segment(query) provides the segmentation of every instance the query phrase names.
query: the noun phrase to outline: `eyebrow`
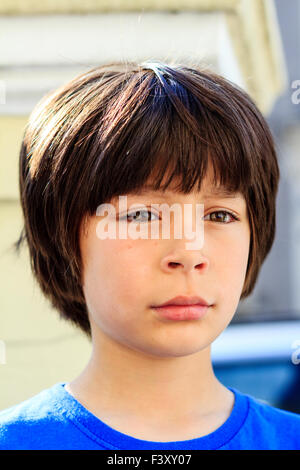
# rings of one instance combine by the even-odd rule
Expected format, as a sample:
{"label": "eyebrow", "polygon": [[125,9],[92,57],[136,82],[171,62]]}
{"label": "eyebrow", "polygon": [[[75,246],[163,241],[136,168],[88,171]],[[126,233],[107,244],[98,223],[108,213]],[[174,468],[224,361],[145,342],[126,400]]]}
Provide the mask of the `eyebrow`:
{"label": "eyebrow", "polygon": [[[241,193],[237,192],[230,191],[230,190],[224,187],[216,187],[210,191],[203,194],[203,199],[222,198],[235,199],[241,197]],[[141,188],[130,192],[134,195],[142,195],[146,194],[167,197],[173,193],[177,194],[182,192],[179,191],[171,190],[155,190],[152,186],[146,185]]]}

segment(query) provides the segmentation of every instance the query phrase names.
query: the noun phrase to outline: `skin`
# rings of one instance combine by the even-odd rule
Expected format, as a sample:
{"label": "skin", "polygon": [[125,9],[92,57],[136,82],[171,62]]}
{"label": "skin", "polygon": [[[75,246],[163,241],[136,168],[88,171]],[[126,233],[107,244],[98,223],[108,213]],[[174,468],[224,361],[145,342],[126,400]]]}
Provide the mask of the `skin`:
{"label": "skin", "polygon": [[[136,438],[155,441],[168,441],[192,439],[209,434],[222,425],[230,415],[234,402],[234,394],[220,383],[214,375],[210,355],[210,345],[217,338],[230,322],[236,310],[244,284],[249,253],[250,233],[246,202],[242,194],[237,193],[231,198],[208,198],[204,195],[214,188],[209,170],[199,192],[195,191],[187,195],[168,192],[165,199],[154,194],[127,195],[127,205],[144,204],[150,209],[151,203],[157,203],[204,204],[204,244],[201,250],[186,250],[186,238],[178,239],[115,239],[100,240],[95,232],[100,216],[89,217],[81,232],[80,245],[83,261],[83,288],[88,308],[92,334],[92,353],[88,364],[79,376],[66,385],[66,390],[91,412],[114,429]],[[213,305],[208,310],[205,316],[197,320],[171,321],[163,319],[150,307],[162,303],[178,295],[199,295]],[[240,220],[223,215],[220,222],[210,214],[221,210],[233,211]],[[144,213],[143,223],[151,224]]]}

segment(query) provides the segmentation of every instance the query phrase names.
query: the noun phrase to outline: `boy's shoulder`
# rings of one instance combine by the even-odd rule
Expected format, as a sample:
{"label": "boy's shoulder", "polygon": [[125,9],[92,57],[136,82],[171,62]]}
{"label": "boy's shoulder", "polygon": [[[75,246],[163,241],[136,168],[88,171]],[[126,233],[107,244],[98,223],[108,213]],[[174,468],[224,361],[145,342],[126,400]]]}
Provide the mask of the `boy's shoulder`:
{"label": "boy's shoulder", "polygon": [[290,425],[300,426],[300,414],[282,409],[269,404],[268,402],[261,399],[255,398],[252,396],[248,395],[250,412],[252,415],[253,419],[259,419],[264,420],[273,424],[280,424],[287,423]]}
{"label": "boy's shoulder", "polygon": [[[248,449],[250,443],[251,448],[270,449],[300,449],[300,414],[284,410],[271,405],[265,401],[254,397],[250,395],[235,391],[238,394],[247,398],[248,404],[248,413],[243,425],[237,434],[235,439],[239,439],[244,449]],[[248,441],[252,440],[252,444]]]}
{"label": "boy's shoulder", "polygon": [[37,394],[17,404],[5,409],[0,411],[0,418],[1,430],[4,425],[14,421],[16,422],[23,419],[30,422],[39,419],[47,418],[49,415],[49,410],[53,414],[53,409],[56,405],[56,392],[59,384],[56,384],[51,387],[41,391]]}
{"label": "boy's shoulder", "polygon": [[[45,445],[45,437],[57,436],[57,432],[64,432],[69,425],[69,422],[65,416],[59,400],[61,384],[59,383],[49,388],[42,391],[28,399],[6,409],[0,411],[0,449],[25,449],[31,446],[31,441],[35,443],[36,448],[43,448]],[[56,426],[59,422],[60,426]]]}

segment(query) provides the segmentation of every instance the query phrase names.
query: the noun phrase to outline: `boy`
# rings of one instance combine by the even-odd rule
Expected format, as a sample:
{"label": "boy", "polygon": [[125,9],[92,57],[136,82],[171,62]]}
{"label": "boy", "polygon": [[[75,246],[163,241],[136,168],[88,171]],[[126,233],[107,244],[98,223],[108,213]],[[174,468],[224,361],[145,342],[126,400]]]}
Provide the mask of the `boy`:
{"label": "boy", "polygon": [[[82,74],[44,98],[33,111],[24,135],[20,155],[20,192],[25,224],[16,248],[25,240],[29,247],[32,270],[43,291],[63,318],[73,322],[91,338],[93,347],[89,362],[79,376],[69,383],[59,383],[31,398],[0,413],[0,449],[300,449],[300,416],[261,403],[253,398],[221,384],[214,375],[210,357],[210,345],[231,321],[240,299],[252,293],[261,265],[272,247],[275,231],[275,208],[279,171],[272,136],[263,117],[245,92],[216,74],[187,66],[145,62],[100,66]],[[169,219],[170,237],[151,236],[153,227],[161,228],[163,203],[167,207],[203,209],[200,222],[204,235],[199,245],[187,246],[187,235],[175,237],[172,230],[182,224]],[[114,222],[110,237],[102,228]]]}

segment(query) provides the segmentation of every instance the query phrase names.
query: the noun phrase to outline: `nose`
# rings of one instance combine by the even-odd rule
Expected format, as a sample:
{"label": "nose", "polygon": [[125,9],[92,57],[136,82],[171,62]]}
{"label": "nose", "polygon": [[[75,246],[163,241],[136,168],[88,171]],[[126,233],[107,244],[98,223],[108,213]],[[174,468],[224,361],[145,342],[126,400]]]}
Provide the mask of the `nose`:
{"label": "nose", "polygon": [[207,270],[209,263],[208,259],[198,250],[184,250],[180,251],[176,251],[176,253],[170,254],[164,257],[161,262],[161,269],[165,272],[171,273],[175,270],[179,270],[187,273],[196,270],[201,272]]}

